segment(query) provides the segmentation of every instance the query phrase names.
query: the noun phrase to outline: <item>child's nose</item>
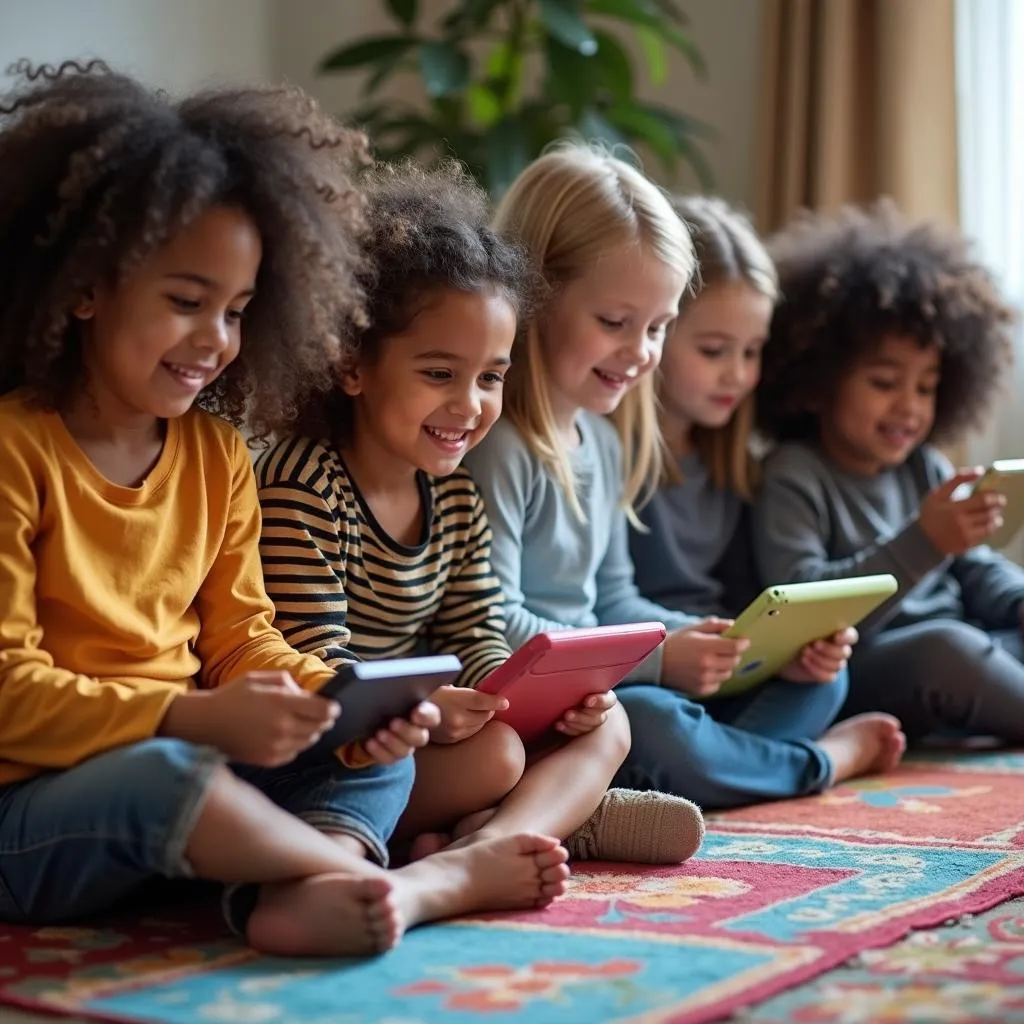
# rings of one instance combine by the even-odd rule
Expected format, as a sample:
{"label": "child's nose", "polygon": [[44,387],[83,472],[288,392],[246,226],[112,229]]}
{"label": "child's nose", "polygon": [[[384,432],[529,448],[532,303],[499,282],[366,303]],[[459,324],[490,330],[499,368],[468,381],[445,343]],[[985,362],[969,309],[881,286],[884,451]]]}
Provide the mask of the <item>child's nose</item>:
{"label": "child's nose", "polygon": [[469,418],[475,418],[480,415],[482,408],[480,396],[476,389],[470,389],[456,393],[449,402],[449,410],[455,414]]}

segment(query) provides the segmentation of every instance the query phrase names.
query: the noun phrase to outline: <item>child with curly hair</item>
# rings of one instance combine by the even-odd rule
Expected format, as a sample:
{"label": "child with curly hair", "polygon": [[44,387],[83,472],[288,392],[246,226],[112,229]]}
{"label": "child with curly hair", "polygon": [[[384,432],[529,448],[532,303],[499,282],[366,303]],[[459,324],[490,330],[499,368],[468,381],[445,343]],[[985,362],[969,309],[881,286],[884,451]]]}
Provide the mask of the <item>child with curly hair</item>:
{"label": "child with curly hair", "polygon": [[773,318],[759,403],[759,425],[779,444],[768,460],[756,515],[756,548],[762,573],[770,580],[815,580],[891,572],[899,581],[899,592],[862,626],[863,638],[850,664],[851,689],[842,716],[878,709],[899,717],[909,740],[952,730],[1024,741],[1024,640],[1024,571],[984,545],[1001,522],[1002,496],[980,493],[964,498],[956,492],[978,479],[981,469],[955,470],[935,445],[956,442],[988,412],[1009,353],[1008,326],[1014,318],[985,269],[972,259],[962,237],[931,224],[907,224],[890,203],[864,210],[848,209],[834,216],[807,216],[782,233],[771,243],[784,296]]}
{"label": "child with curly hair", "polygon": [[[563,838],[572,855],[619,859],[634,846],[635,813],[623,820],[619,800],[601,801],[628,745],[628,731],[607,722],[604,708],[561,721],[562,742],[527,752],[514,730],[492,719],[507,701],[472,689],[508,658],[502,590],[490,567],[491,534],[480,493],[460,462],[486,435],[499,415],[518,322],[529,315],[535,277],[523,249],[489,229],[487,196],[453,163],[431,174],[412,167],[379,169],[366,183],[371,225],[366,288],[370,326],[358,332],[356,357],[341,370],[334,393],[312,396],[300,406],[297,423],[280,425],[291,434],[262,457],[257,469],[264,523],[261,545],[267,585],[286,637],[302,650],[336,645],[368,659],[430,651],[457,655],[465,666],[457,687],[442,687],[432,697],[443,713],[427,747],[417,753],[417,777],[409,805],[395,838],[412,842],[413,859],[452,842],[455,849],[533,828]],[[561,892],[564,869],[552,864],[549,894]],[[671,848],[672,827],[659,847],[671,861],[687,852]]]}
{"label": "child with curly hair", "polygon": [[412,788],[412,749],[425,743],[438,711],[427,703],[378,737],[307,766],[291,763],[329,728],[339,709],[314,691],[333,675],[320,657],[295,652],[277,631],[260,572],[257,492],[247,449],[235,427],[249,398],[257,432],[316,384],[342,351],[337,322],[363,318],[359,268],[365,204],[351,176],[365,156],[365,138],[340,128],[296,89],[243,89],[203,93],[175,102],[96,62],[30,69],[0,105],[0,703],[0,920],[42,923],[101,912],[154,878],[202,878],[226,884],[224,906],[230,924],[260,950],[281,955],[356,955],[390,948],[408,924],[481,906],[488,874],[501,876],[510,903],[532,906],[542,894],[537,850],[490,849],[475,861],[432,858],[403,872],[385,872],[386,842]]}
{"label": "child with curly hair", "polygon": [[719,630],[684,634],[691,656],[676,686],[633,686],[620,694],[637,737],[620,777],[636,787],[669,789],[714,809],[813,793],[856,775],[888,769],[900,759],[903,739],[897,722],[887,715],[864,715],[830,728],[847,694],[846,662],[858,634],[852,629],[809,645],[778,676],[749,691],[725,696],[718,692],[740,661],[743,642],[720,635],[760,589],[750,542],[749,504],[755,492],[758,466],[751,449],[754,402],[763,351],[778,290],[774,264],[748,220],[721,199],[694,196],[675,199],[675,209],[692,234],[699,264],[699,282],[667,339],[657,378],[660,426],[667,448],[661,487],[639,511],[642,528],[631,530],[630,543],[638,586],[645,598],[701,618]]}

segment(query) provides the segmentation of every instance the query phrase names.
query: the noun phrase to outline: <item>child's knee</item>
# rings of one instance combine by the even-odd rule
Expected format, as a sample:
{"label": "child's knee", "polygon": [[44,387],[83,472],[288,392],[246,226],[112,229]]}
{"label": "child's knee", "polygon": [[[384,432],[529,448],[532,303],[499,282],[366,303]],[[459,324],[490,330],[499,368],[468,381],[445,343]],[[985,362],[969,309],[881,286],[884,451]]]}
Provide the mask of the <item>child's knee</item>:
{"label": "child's knee", "polygon": [[615,760],[617,766],[622,764],[628,755],[631,747],[631,730],[629,718],[623,705],[619,702],[608,711],[606,720],[597,732],[611,759]]}
{"label": "child's knee", "polygon": [[480,763],[480,780],[482,787],[495,793],[495,800],[499,800],[516,786],[524,773],[526,762],[526,754],[523,743],[516,731],[506,724],[492,720],[485,725],[479,734],[485,754]]}
{"label": "child's knee", "polygon": [[991,654],[995,648],[992,639],[981,629],[960,621],[950,620],[935,623],[917,638],[919,648],[920,670],[932,677],[947,680],[953,685],[962,683],[973,688],[978,673],[986,656]]}

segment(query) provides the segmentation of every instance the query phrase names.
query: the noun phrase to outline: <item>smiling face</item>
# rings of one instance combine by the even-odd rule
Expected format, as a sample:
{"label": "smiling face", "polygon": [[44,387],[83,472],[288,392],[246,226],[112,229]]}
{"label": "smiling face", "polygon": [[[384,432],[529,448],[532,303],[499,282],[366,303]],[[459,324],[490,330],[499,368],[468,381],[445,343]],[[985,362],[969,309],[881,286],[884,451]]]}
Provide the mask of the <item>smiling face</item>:
{"label": "smiling face", "polygon": [[561,287],[556,294],[542,327],[541,345],[551,393],[552,407],[560,429],[567,432],[580,409],[602,414],[614,412],[629,389],[659,364],[667,327],[676,316],[685,281],[683,276],[640,246],[608,253],[584,274]]}
{"label": "smiling face", "polygon": [[767,337],[773,306],[770,298],[742,280],[713,285],[703,290],[696,299],[687,302],[666,343],[661,363],[659,396],[661,401],[663,429],[673,441],[686,439],[693,427],[722,428],[729,422],[737,407],[756,387],[760,377],[761,353]]}
{"label": "smiling face", "polygon": [[398,476],[420,470],[437,477],[448,475],[456,469],[467,452],[483,438],[501,412],[502,392],[516,330],[516,315],[508,298],[500,291],[489,289],[478,294],[449,290],[440,293],[415,317],[405,332],[382,339],[377,354],[361,361],[342,380],[342,388],[353,400],[353,430],[348,446],[357,461],[365,465],[371,460],[377,473],[393,469]]}
{"label": "smiling face", "polygon": [[941,354],[937,346],[922,346],[915,338],[889,333],[883,337],[875,349],[852,367],[841,381],[834,399],[821,416],[821,443],[829,457],[847,471],[869,475],[900,465],[927,439],[934,423],[937,390],[941,371]]}
{"label": "smiling face", "polygon": [[260,234],[248,215],[234,207],[218,206],[207,210],[113,286],[97,286],[74,313],[83,323],[83,358],[88,395],[106,415],[118,419],[155,417],[160,420],[184,415],[202,390],[213,382],[240,351],[242,314],[254,290],[261,257]]}

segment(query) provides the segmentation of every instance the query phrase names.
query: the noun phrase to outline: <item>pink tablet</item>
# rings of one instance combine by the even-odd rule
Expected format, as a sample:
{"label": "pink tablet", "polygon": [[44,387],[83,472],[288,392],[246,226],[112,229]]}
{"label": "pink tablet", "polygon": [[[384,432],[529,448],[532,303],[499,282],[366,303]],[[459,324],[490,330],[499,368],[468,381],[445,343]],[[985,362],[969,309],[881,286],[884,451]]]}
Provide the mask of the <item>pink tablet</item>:
{"label": "pink tablet", "polygon": [[566,711],[578,706],[589,695],[610,690],[662,643],[666,635],[665,625],[655,622],[541,633],[533,637],[479,685],[478,690],[507,697],[510,707],[495,716],[513,727],[525,742],[535,739],[554,726]]}

